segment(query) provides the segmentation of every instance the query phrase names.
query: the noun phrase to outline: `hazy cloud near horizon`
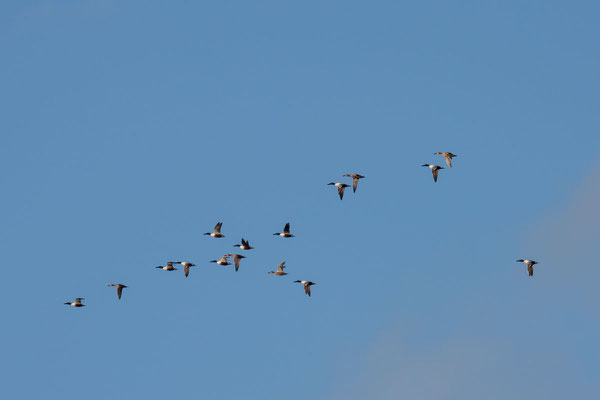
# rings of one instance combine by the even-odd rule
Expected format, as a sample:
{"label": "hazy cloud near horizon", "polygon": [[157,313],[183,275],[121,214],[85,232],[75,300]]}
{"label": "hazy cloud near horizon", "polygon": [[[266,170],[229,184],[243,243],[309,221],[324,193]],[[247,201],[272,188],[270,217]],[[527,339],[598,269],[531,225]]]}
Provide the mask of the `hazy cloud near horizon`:
{"label": "hazy cloud near horizon", "polygon": [[[596,339],[600,333],[600,326],[587,317],[598,314],[597,268],[596,243],[600,243],[600,177],[597,170],[591,172],[573,192],[566,204],[551,206],[550,211],[522,235],[519,252],[515,257],[539,257],[540,263],[531,282],[523,271],[523,280],[498,290],[506,298],[497,303],[481,297],[476,287],[471,293],[458,294],[478,304],[460,311],[473,316],[471,325],[449,327],[426,320],[397,321],[394,326],[387,329],[360,355],[354,356],[352,366],[343,367],[331,399],[387,399],[408,398],[431,399],[529,399],[534,398],[555,399],[574,398],[591,399],[600,397],[600,386],[594,366],[599,353]],[[488,315],[493,322],[488,325],[477,315]]]}

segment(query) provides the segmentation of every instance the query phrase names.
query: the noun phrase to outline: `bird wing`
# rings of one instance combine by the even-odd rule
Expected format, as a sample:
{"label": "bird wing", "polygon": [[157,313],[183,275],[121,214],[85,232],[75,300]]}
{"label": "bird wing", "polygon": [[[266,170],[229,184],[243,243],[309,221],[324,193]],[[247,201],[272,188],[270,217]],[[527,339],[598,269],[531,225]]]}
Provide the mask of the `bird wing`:
{"label": "bird wing", "polygon": [[284,228],[284,233],[290,233],[290,224],[289,222],[287,223],[286,224]]}
{"label": "bird wing", "polygon": [[353,192],[356,192],[357,187],[359,180],[359,178],[358,177],[354,177],[353,180]]}
{"label": "bird wing", "polygon": [[246,247],[250,245],[249,244],[247,240],[244,240],[242,237],[242,245]]}
{"label": "bird wing", "polygon": [[190,265],[186,263],[184,266],[184,274],[186,278],[189,274],[190,269]]}
{"label": "bird wing", "polygon": [[277,267],[277,271],[279,272],[283,272],[283,270],[285,267],[285,262],[280,263]]}
{"label": "bird wing", "polygon": [[217,223],[214,229],[214,233],[221,233],[221,228],[223,223],[222,222],[218,222],[220,223]]}
{"label": "bird wing", "polygon": [[529,276],[533,276],[533,264],[527,263],[527,268],[528,274]]}
{"label": "bird wing", "polygon": [[236,272],[238,271],[240,263],[241,258],[237,255],[237,254],[233,256],[234,260],[234,263]]}
{"label": "bird wing", "polygon": [[121,286],[117,286],[117,291],[118,299],[121,299],[123,287]]}
{"label": "bird wing", "polygon": [[75,304],[82,304],[81,300],[83,300],[83,298],[75,298]]}
{"label": "bird wing", "polygon": [[438,174],[438,170],[436,169],[432,169],[432,171],[433,177],[435,182],[437,182]]}
{"label": "bird wing", "polygon": [[307,294],[310,298],[311,294],[310,285],[304,285],[306,295]]}
{"label": "bird wing", "polygon": [[446,156],[445,154],[445,160],[448,166],[452,168],[452,161],[451,156],[447,154]]}
{"label": "bird wing", "polygon": [[345,191],[345,187],[343,186],[339,187],[338,188],[338,193],[340,197],[340,199],[343,199],[344,191]]}

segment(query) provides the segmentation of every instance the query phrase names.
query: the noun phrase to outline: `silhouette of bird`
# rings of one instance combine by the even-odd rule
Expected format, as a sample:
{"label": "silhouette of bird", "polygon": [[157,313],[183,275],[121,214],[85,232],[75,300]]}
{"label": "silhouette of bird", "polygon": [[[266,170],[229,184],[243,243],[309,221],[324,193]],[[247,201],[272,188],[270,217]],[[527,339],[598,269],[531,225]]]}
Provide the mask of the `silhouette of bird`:
{"label": "silhouette of bird", "polygon": [[353,192],[356,192],[357,186],[359,182],[360,178],[361,179],[366,177],[359,174],[345,174],[342,176],[346,177],[350,177],[353,178]]}
{"label": "silhouette of bird", "polygon": [[228,254],[224,256],[227,257],[232,257],[234,261],[235,270],[236,272],[238,271],[241,259],[246,258],[245,256],[237,254]]}
{"label": "silhouette of bird", "polygon": [[533,267],[535,264],[539,264],[537,261],[525,259],[519,259],[515,261],[518,262],[522,262],[526,265],[528,273],[529,276],[533,276],[534,271]]}
{"label": "silhouette of bird", "polygon": [[179,270],[173,266],[173,262],[167,262],[165,266],[157,266],[156,268],[162,269],[166,271],[170,271]]}
{"label": "silhouette of bird", "polygon": [[190,267],[195,266],[195,264],[189,262],[183,261],[178,261],[176,262],[172,262],[182,265],[184,268],[184,273],[185,277],[188,277],[190,271]]}
{"label": "silhouette of bird", "polygon": [[216,263],[221,266],[231,265],[231,263],[229,263],[227,259],[230,256],[224,255],[226,256],[221,257],[221,259],[217,261],[218,260],[212,260],[209,262],[213,263]]}
{"label": "silhouette of bird", "polygon": [[288,222],[285,226],[283,232],[281,233],[275,233],[272,235],[280,235],[278,236],[289,238],[289,237],[293,237],[295,236],[290,233],[290,223]]}
{"label": "silhouette of bird", "polygon": [[434,181],[437,182],[438,175],[438,171],[442,169],[444,169],[445,168],[437,165],[424,164],[421,166],[425,167],[429,167],[431,169],[433,176]]}
{"label": "silhouette of bird", "polygon": [[285,268],[285,264],[286,262],[284,261],[277,266],[277,270],[275,271],[268,271],[269,274],[272,274],[281,276],[283,275],[287,275],[287,273],[282,270]]}
{"label": "silhouette of bird", "polygon": [[452,168],[452,158],[457,156],[450,152],[437,152],[433,154],[443,155],[448,166]]}
{"label": "silhouette of bird", "polygon": [[74,302],[66,302],[63,304],[68,305],[75,307],[83,307],[86,305],[82,304],[82,300],[85,298],[75,298]]}
{"label": "silhouette of bird", "polygon": [[218,238],[222,238],[225,237],[221,232],[222,222],[218,222],[214,228],[214,230],[211,234],[211,232],[207,232],[203,234],[205,235],[208,235],[212,237]]}
{"label": "silhouette of bird", "polygon": [[246,240],[245,241],[243,237],[241,240],[242,244],[235,244],[234,247],[238,247],[242,250],[250,250],[255,248],[251,246],[250,247],[249,241]]}
{"label": "silhouette of bird", "polygon": [[337,187],[338,189],[338,193],[342,201],[344,193],[346,187],[349,187],[350,185],[343,183],[339,183],[331,182],[327,184],[329,185],[333,185]]}
{"label": "silhouette of bird", "polygon": [[310,297],[311,295],[311,291],[310,286],[317,284],[315,283],[310,281],[306,281],[304,280],[302,281],[298,280],[294,281],[294,282],[303,284],[304,290],[306,294]]}
{"label": "silhouette of bird", "polygon": [[116,283],[118,284],[110,284],[107,286],[112,287],[116,287],[117,289],[117,293],[118,299],[121,299],[123,288],[127,288],[127,286],[122,284]]}

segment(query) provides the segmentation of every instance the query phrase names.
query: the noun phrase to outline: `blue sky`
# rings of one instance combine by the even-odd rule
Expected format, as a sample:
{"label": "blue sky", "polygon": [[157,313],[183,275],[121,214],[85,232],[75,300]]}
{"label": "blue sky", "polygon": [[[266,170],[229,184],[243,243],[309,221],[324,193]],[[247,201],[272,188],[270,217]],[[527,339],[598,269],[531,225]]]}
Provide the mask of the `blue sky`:
{"label": "blue sky", "polygon": [[[153,398],[196,396],[214,399],[363,399],[598,398],[597,372],[599,321],[595,244],[600,239],[599,116],[598,5],[593,2],[463,2],[459,5],[433,1],[404,4],[397,2],[244,2],[74,1],[8,1],[0,4],[1,141],[3,283],[4,327],[0,334],[5,362],[0,368],[5,396],[27,398]],[[231,251],[243,235],[255,246],[237,273],[207,262]],[[365,175],[356,194],[348,192],[342,202],[327,183],[353,172]],[[443,163],[436,150],[457,153],[453,168],[442,170],[437,184],[422,163]],[[188,278],[153,268],[175,258],[196,262]],[[517,258],[533,258],[541,262],[531,280]],[[201,235],[223,220],[224,240]],[[294,279],[317,281],[309,299]],[[78,296],[86,297],[86,308],[66,307],[61,303]],[[286,260],[288,276],[274,277],[266,272]],[[296,239],[272,237],[289,221]],[[118,302],[112,281],[129,285]]]}

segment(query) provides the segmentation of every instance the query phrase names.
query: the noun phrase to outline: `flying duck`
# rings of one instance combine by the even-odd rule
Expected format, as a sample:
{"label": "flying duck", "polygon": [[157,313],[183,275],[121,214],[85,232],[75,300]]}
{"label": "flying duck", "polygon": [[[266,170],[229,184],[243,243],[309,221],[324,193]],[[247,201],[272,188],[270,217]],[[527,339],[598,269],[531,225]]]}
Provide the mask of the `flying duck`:
{"label": "flying duck", "polygon": [[165,266],[158,266],[155,268],[159,268],[168,271],[173,271],[178,269],[173,266],[173,262],[167,262]]}
{"label": "flying duck", "polygon": [[239,268],[240,262],[241,259],[246,258],[245,256],[237,254],[228,254],[224,256],[227,257],[233,257],[235,269],[236,273],[237,272]]}
{"label": "flying duck", "polygon": [[204,235],[209,235],[216,238],[221,238],[225,237],[221,232],[222,222],[218,222],[214,228],[214,230],[211,234],[210,232],[204,233]]}
{"label": "flying duck", "polygon": [[343,198],[345,188],[350,186],[350,185],[343,183],[339,183],[331,182],[327,184],[329,185],[333,185],[337,187],[338,189],[338,193],[340,197],[341,201]]}
{"label": "flying duck", "polygon": [[456,155],[450,152],[437,152],[433,154],[435,154],[442,155],[445,159],[446,162],[448,166],[452,168],[452,158],[455,157],[456,157]]}
{"label": "flying duck", "polygon": [[437,182],[438,172],[440,169],[444,169],[445,168],[437,165],[424,164],[421,166],[425,167],[429,167],[431,169],[433,176],[435,182]]}
{"label": "flying duck", "polygon": [[522,262],[526,265],[528,273],[529,276],[533,276],[533,271],[534,273],[533,267],[535,264],[539,264],[537,261],[525,259],[519,259],[515,261],[518,262]]}
{"label": "flying duck", "polygon": [[285,264],[286,262],[284,261],[277,266],[277,270],[275,271],[268,271],[269,274],[282,275],[288,275],[282,270],[285,268]]}
{"label": "flying duck", "polygon": [[184,273],[185,277],[188,277],[190,269],[190,267],[195,266],[195,264],[189,262],[183,261],[179,261],[177,262],[172,262],[182,265],[184,268]]}
{"label": "flying duck", "polygon": [[250,250],[255,248],[251,246],[250,247],[249,241],[245,240],[242,238],[241,240],[242,244],[235,244],[234,247],[238,247],[242,250]]}
{"label": "flying duck", "polygon": [[214,260],[209,261],[212,263],[217,263],[217,264],[222,266],[231,265],[231,263],[229,263],[227,259],[230,256],[226,255],[220,258],[222,259],[218,260],[220,261]]}
{"label": "flying duck", "polygon": [[85,299],[83,298],[75,298],[75,301],[73,302],[66,302],[63,304],[68,305],[75,307],[82,307],[86,305],[82,304],[81,300]]}
{"label": "flying duck", "polygon": [[350,177],[353,178],[353,192],[356,192],[357,186],[359,182],[359,179],[365,178],[366,177],[359,174],[345,174],[342,176],[346,177]]}
{"label": "flying duck", "polygon": [[316,283],[309,281],[304,281],[296,280],[294,282],[303,284],[305,293],[310,297],[311,295],[310,285],[315,285]]}
{"label": "flying duck", "polygon": [[288,238],[290,237],[294,237],[294,235],[290,233],[290,222],[286,223],[286,224],[282,233],[275,233],[272,235],[279,235],[279,236]]}
{"label": "flying duck", "polygon": [[122,284],[116,283],[118,284],[110,284],[107,286],[112,287],[116,287],[117,289],[117,293],[118,299],[121,299],[123,288],[127,288],[127,286]]}

